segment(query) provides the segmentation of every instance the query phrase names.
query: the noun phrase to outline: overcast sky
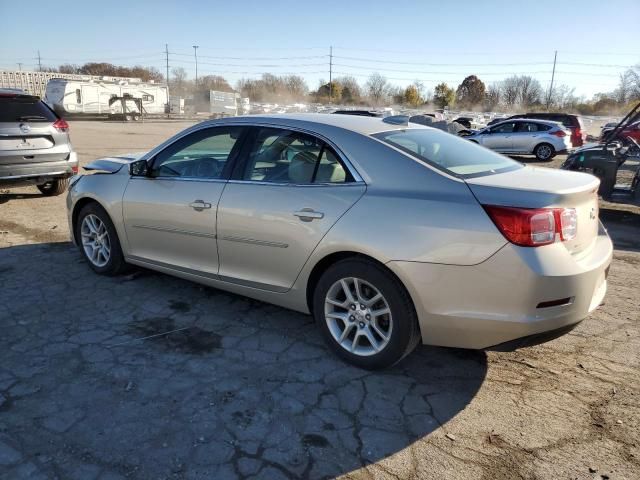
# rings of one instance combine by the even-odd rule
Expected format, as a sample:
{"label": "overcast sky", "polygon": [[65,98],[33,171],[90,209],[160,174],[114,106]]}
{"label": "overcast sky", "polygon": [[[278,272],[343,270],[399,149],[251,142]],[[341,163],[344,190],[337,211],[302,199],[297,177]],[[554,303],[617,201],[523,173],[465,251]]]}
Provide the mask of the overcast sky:
{"label": "overcast sky", "polygon": [[526,73],[536,77],[546,89],[550,80],[555,49],[559,52],[555,83],[575,86],[577,94],[588,95],[614,89],[624,67],[640,63],[638,32],[640,0],[524,1],[401,1],[240,1],[80,1],[0,1],[0,69],[37,69],[36,55],[39,49],[43,66],[103,60],[114,64],[155,66],[165,73],[165,44],[169,44],[169,65],[185,67],[191,79],[195,75],[194,45],[199,45],[198,75],[221,74],[233,84],[241,77],[256,77],[265,72],[303,75],[311,89],[329,77],[329,46],[333,46],[334,76],[353,75],[362,83],[375,70],[402,87],[418,79],[429,89],[442,80],[455,88],[467,74],[475,74],[488,84],[513,74]]}

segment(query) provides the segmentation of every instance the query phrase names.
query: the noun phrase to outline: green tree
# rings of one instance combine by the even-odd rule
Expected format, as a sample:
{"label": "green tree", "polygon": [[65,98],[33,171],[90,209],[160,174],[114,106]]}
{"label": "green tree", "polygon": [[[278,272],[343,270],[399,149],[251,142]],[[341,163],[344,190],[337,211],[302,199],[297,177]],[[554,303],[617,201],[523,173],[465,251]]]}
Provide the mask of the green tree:
{"label": "green tree", "polygon": [[332,81],[332,82],[320,85],[316,94],[319,101],[331,101],[332,103],[336,103],[341,101],[342,97],[343,88],[341,84],[336,81]]}
{"label": "green tree", "polygon": [[453,106],[455,99],[455,91],[444,82],[439,84],[435,87],[434,92],[433,100],[436,105],[440,108],[444,108],[446,106]]}
{"label": "green tree", "polygon": [[466,77],[458,87],[456,93],[456,102],[462,107],[469,108],[482,103],[485,99],[485,95],[486,89],[484,84],[476,75],[471,75]]}
{"label": "green tree", "polygon": [[412,85],[407,86],[403,94],[403,100],[405,104],[415,108],[424,103],[424,101],[418,88],[415,84],[410,84]]}

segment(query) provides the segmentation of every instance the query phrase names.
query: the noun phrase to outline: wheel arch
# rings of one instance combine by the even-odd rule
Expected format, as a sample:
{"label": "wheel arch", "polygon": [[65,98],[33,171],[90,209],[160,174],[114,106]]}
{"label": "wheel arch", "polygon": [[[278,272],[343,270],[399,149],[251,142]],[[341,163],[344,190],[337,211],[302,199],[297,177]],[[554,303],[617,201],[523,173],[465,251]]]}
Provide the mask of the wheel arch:
{"label": "wheel arch", "polygon": [[313,293],[318,282],[324,272],[333,265],[340,261],[347,259],[360,259],[368,261],[378,266],[387,272],[396,279],[399,284],[406,292],[412,304],[412,306],[417,313],[415,302],[410,291],[405,285],[401,278],[392,270],[382,262],[371,256],[360,252],[354,251],[346,250],[333,252],[325,256],[318,261],[311,270],[306,283],[306,303],[310,312],[313,312]]}
{"label": "wheel arch", "polygon": [[[76,228],[79,214],[84,207],[92,203],[95,203],[103,209],[109,215],[107,211],[103,205],[96,199],[87,195],[86,197],[83,197],[76,201],[72,211],[71,223],[71,227],[72,231],[70,232],[75,244],[78,241],[75,237]],[[113,222],[113,219],[109,219]]]}

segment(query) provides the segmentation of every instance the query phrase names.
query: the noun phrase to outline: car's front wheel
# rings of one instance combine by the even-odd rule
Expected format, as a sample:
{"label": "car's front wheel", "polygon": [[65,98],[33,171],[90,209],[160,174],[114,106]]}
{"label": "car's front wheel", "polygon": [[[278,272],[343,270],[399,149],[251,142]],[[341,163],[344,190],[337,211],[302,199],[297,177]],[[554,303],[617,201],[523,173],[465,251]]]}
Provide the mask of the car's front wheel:
{"label": "car's front wheel", "polygon": [[126,266],[116,230],[107,213],[98,203],[90,203],[82,208],[78,216],[75,237],[81,252],[93,270],[100,274],[115,275],[123,271]]}
{"label": "car's front wheel", "polygon": [[69,183],[69,179],[56,179],[37,186],[41,193],[47,196],[55,196],[60,195],[65,192],[67,188]]}
{"label": "car's front wheel", "polygon": [[393,274],[380,265],[365,259],[346,259],[335,264],[325,271],[318,283],[314,292],[313,305],[314,316],[330,348],[344,360],[362,368],[371,369],[386,368],[398,362],[413,350],[418,343],[420,338],[417,316],[412,302],[405,288]]}
{"label": "car's front wheel", "polygon": [[539,161],[550,161],[555,155],[555,148],[551,145],[546,143],[542,143],[534,148],[534,153],[536,157]]}

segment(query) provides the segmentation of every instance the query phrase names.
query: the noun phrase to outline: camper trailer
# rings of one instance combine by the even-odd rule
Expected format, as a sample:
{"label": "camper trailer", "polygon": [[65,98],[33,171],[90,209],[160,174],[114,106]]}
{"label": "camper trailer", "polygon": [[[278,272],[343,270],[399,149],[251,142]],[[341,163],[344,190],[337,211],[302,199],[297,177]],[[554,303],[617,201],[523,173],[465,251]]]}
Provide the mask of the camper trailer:
{"label": "camper trailer", "polygon": [[168,86],[150,82],[145,84],[139,79],[122,79],[103,77],[99,79],[75,80],[54,78],[47,83],[44,101],[60,115],[78,114],[107,115],[122,114],[121,102],[112,102],[110,106],[110,99],[116,97],[130,97],[142,100],[142,104],[145,114],[164,114],[168,106]]}

